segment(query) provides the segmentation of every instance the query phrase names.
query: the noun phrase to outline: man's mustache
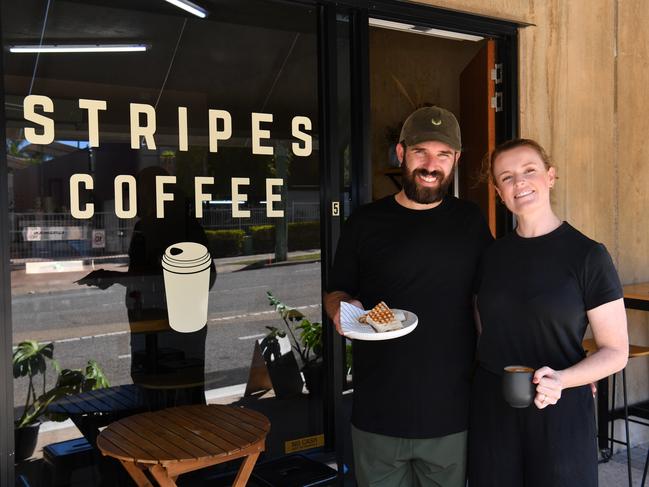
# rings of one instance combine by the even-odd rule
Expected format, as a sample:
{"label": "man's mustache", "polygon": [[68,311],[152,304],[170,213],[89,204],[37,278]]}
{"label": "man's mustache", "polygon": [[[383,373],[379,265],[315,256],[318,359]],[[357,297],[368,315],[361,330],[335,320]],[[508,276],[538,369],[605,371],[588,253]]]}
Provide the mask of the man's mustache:
{"label": "man's mustache", "polygon": [[443,180],[445,176],[443,172],[438,170],[429,171],[425,169],[421,168],[418,168],[413,171],[413,176],[420,175],[427,177],[435,177],[439,180]]}

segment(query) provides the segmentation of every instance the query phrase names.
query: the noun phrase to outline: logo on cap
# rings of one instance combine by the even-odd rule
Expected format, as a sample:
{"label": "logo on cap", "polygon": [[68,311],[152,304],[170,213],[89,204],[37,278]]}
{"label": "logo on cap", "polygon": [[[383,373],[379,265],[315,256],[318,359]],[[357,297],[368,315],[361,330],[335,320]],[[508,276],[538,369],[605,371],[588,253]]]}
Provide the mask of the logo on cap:
{"label": "logo on cap", "polygon": [[442,124],[442,120],[441,119],[437,120],[433,118],[434,119],[431,119],[432,124],[436,126],[438,126]]}

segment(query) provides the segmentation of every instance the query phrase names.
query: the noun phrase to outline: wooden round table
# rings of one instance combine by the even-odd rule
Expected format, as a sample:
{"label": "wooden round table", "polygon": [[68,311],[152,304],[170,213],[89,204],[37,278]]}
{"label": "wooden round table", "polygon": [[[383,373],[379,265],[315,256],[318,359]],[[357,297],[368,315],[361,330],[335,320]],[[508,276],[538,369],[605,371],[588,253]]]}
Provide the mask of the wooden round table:
{"label": "wooden round table", "polygon": [[138,414],[115,422],[102,431],[97,440],[97,446],[103,454],[118,459],[139,487],[153,485],[144,472],[148,472],[159,485],[164,487],[176,485],[178,475],[216,464],[244,457],[233,487],[242,487],[246,485],[258,456],[265,448],[265,439],[270,427],[270,421],[263,415],[250,409],[220,405],[191,405]]}

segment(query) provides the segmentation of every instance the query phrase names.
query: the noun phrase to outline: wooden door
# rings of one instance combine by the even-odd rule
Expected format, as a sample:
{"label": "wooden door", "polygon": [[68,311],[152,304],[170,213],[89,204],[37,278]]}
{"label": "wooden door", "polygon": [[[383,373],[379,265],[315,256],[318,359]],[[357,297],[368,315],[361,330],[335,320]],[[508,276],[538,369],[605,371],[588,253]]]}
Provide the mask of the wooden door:
{"label": "wooden door", "polygon": [[458,169],[459,179],[459,197],[473,201],[480,206],[487,220],[492,234],[496,237],[496,194],[495,189],[491,181],[486,182],[479,179],[483,157],[495,148],[495,109],[492,105],[492,100],[495,96],[495,82],[492,78],[492,71],[495,67],[495,41],[489,39],[482,48],[469,63],[460,75],[460,120],[463,150]]}

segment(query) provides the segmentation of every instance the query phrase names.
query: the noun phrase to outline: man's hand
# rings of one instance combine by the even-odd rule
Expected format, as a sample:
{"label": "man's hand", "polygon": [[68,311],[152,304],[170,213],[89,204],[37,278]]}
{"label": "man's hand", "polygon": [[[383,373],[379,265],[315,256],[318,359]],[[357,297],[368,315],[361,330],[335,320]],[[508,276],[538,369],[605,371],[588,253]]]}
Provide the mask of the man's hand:
{"label": "man's hand", "polygon": [[78,285],[82,285],[98,287],[100,289],[104,290],[108,288],[114,284],[114,276],[115,272],[103,269],[99,269],[91,272],[79,280],[75,281]]}
{"label": "man's hand", "polygon": [[324,294],[324,303],[327,314],[334,323],[337,332],[341,335],[343,334],[340,322],[340,303],[344,301],[357,307],[364,309],[361,303],[348,294],[342,291],[333,291]]}
{"label": "man's hand", "polygon": [[[340,320],[340,304],[333,318],[332,319],[335,325],[336,329],[336,330],[340,335],[344,335],[341,325]],[[353,299],[346,301],[347,303],[355,306],[361,309],[364,309],[362,303],[360,303],[360,301]]]}

